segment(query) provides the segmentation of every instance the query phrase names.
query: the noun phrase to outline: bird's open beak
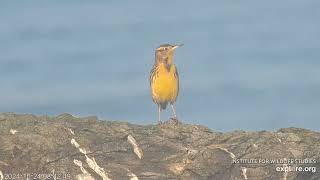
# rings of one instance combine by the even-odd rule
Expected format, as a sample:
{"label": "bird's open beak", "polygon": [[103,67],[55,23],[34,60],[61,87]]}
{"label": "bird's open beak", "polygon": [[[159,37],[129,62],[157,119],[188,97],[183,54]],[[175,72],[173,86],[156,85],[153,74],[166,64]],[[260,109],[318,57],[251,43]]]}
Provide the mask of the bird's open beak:
{"label": "bird's open beak", "polygon": [[172,49],[173,50],[174,50],[179,47],[183,46],[183,44],[176,44],[178,45],[174,45]]}

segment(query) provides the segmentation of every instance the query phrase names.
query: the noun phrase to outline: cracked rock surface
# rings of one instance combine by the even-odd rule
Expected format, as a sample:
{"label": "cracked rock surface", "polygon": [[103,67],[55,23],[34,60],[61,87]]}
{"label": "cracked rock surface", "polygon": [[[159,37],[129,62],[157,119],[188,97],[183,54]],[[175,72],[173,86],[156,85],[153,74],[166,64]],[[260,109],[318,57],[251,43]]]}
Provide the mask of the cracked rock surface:
{"label": "cracked rock surface", "polygon": [[[235,131],[225,133],[215,132],[203,126],[177,123],[172,121],[159,125],[136,125],[124,122],[102,121],[93,116],[82,118],[74,117],[69,114],[63,114],[56,117],[25,115],[21,115],[10,113],[0,113],[0,179],[26,179],[26,175],[31,179],[36,176],[40,179],[104,179],[156,179],[201,179],[234,180],[253,179],[257,180],[278,179],[286,180],[297,179],[320,179],[320,133],[308,130],[296,128],[285,128],[274,132],[264,131],[255,132]],[[297,171],[285,172],[284,169],[302,167],[303,171]],[[71,143],[72,138],[79,146]],[[96,165],[91,165],[87,162],[95,162]]]}

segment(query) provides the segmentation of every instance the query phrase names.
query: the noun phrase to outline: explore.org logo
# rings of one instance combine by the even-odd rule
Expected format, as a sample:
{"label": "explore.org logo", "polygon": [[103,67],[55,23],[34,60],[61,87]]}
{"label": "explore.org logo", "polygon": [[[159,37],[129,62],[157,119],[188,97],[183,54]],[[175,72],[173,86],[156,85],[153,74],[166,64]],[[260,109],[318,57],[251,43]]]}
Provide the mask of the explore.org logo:
{"label": "explore.org logo", "polygon": [[315,173],[316,171],[316,167],[306,166],[307,167],[297,166],[287,166],[283,165],[285,166],[280,166],[276,167],[276,171],[281,172],[310,172]]}

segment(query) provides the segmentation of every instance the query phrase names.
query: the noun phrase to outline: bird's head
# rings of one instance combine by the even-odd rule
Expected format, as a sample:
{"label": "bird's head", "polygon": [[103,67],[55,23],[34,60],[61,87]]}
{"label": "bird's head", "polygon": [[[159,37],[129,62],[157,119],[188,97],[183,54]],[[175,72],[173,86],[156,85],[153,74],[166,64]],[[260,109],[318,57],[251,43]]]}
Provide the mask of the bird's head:
{"label": "bird's head", "polygon": [[183,45],[184,44],[169,45],[171,44],[164,44],[162,45],[161,45],[157,48],[155,53],[156,55],[156,63],[164,63],[166,65],[171,65],[173,62],[173,56],[176,48],[177,48]]}

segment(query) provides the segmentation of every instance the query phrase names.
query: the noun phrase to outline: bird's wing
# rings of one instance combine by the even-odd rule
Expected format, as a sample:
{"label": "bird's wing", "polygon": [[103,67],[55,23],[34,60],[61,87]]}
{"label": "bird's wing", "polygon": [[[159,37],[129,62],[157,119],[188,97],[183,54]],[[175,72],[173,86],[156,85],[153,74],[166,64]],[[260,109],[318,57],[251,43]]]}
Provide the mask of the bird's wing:
{"label": "bird's wing", "polygon": [[150,87],[151,87],[153,82],[157,75],[157,67],[158,66],[154,65],[151,70],[150,73],[149,77]]}
{"label": "bird's wing", "polygon": [[177,80],[177,93],[175,98],[174,100],[175,102],[177,98],[179,93],[179,75],[178,70],[176,66],[175,67],[174,65],[175,69],[174,75]]}

